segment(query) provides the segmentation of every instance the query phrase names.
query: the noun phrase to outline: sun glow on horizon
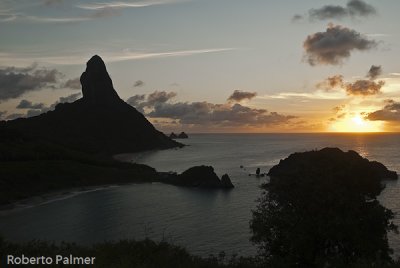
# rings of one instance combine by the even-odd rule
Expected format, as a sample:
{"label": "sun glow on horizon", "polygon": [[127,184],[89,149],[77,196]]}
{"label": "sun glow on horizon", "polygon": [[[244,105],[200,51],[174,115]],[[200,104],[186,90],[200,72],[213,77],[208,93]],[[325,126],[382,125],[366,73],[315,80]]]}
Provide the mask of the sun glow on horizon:
{"label": "sun glow on horizon", "polygon": [[373,121],[365,120],[362,116],[358,114],[359,115],[349,116],[338,120],[332,123],[329,127],[330,130],[336,132],[383,132],[383,122],[377,121]]}

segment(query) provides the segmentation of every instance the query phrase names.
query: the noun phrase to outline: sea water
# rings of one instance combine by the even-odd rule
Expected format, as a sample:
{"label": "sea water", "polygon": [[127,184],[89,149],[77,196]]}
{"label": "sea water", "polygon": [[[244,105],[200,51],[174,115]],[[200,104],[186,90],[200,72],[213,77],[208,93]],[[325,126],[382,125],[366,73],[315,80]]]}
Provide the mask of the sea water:
{"label": "sea water", "polygon": [[[0,231],[4,237],[12,241],[25,241],[33,239],[39,239],[55,241],[68,241],[86,244],[111,240],[132,239],[140,240],[146,238],[166,241],[186,247],[191,253],[206,256],[224,251],[229,254],[237,254],[247,256],[256,254],[256,247],[249,242],[250,235],[249,222],[251,218],[251,210],[256,208],[257,200],[262,191],[259,186],[268,179],[248,175],[258,168],[265,172],[291,153],[337,146],[343,150],[355,150],[364,157],[381,162],[390,169],[400,172],[400,134],[192,134],[188,140],[180,140],[188,146],[182,148],[136,154],[126,154],[119,157],[126,161],[147,164],[161,171],[172,171],[181,172],[194,165],[212,165],[219,176],[227,172],[236,188],[228,191],[185,188],[157,183],[133,184],[87,192],[83,194],[74,195],[70,198],[59,198],[54,201],[23,209],[17,209],[0,212]],[[381,202],[396,213],[400,213],[400,186],[397,181],[389,181],[380,197]],[[392,234],[388,237],[395,253],[400,254],[400,237]],[[400,224],[400,215],[398,214],[394,223]]]}

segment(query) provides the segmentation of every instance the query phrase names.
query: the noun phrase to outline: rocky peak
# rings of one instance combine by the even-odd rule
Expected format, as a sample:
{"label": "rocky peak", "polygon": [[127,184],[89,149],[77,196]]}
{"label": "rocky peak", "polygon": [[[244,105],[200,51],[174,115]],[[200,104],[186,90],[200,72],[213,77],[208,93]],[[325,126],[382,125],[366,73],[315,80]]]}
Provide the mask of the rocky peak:
{"label": "rocky peak", "polygon": [[88,102],[95,103],[102,103],[120,101],[120,99],[118,95],[113,87],[112,81],[108,73],[104,62],[99,55],[94,55],[87,63],[85,72],[82,73],[80,79],[82,86],[83,99]]}

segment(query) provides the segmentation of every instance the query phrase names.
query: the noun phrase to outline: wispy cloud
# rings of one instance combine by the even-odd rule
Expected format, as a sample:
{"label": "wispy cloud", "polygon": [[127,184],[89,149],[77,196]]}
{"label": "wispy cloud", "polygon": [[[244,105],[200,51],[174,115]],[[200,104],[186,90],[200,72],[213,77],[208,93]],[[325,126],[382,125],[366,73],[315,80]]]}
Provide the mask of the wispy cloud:
{"label": "wispy cloud", "polygon": [[16,19],[17,19],[34,22],[43,23],[67,23],[78,22],[87,21],[93,19],[90,17],[83,17],[85,16],[79,17],[45,17],[33,16],[19,15],[21,16],[16,16],[15,20]]}
{"label": "wispy cloud", "polygon": [[[0,23],[5,23],[15,21],[43,23],[71,23],[87,21],[100,18],[116,16],[121,14],[120,10],[127,8],[139,8],[160,5],[172,4],[189,1],[191,0],[147,0],[125,1],[112,1],[85,3],[79,3],[77,4],[66,1],[58,0],[46,0],[42,1],[32,1],[31,3],[23,5],[18,5],[13,2],[8,2],[7,7],[1,8],[0,6]],[[64,10],[68,11],[71,15],[56,17],[58,16],[41,16],[30,13],[29,7],[33,7],[42,6],[42,8],[52,8],[59,5],[63,5]],[[76,12],[80,10],[80,14]]]}
{"label": "wispy cloud", "polygon": [[128,50],[124,50],[116,52],[98,52],[74,53],[66,53],[62,56],[46,55],[43,53],[26,53],[22,54],[10,53],[0,53],[0,62],[13,62],[14,65],[19,66],[25,66],[34,62],[62,65],[75,65],[84,64],[90,56],[96,53],[99,53],[106,62],[117,62],[133,60],[137,60],[157,58],[178,57],[190,56],[200,54],[225,52],[234,50],[237,48],[213,48],[209,49],[186,50],[163,52],[132,52]]}
{"label": "wispy cloud", "polygon": [[75,5],[79,8],[89,10],[98,10],[110,8],[120,9],[125,8],[135,8],[146,7],[156,5],[160,5],[171,4],[179,2],[184,2],[181,0],[157,0],[159,1],[151,0],[143,0],[141,1],[113,1],[109,2],[97,3],[81,4]]}
{"label": "wispy cloud", "polygon": [[255,98],[262,99],[303,99],[324,100],[339,100],[346,99],[346,94],[343,92],[327,92],[323,90],[316,90],[318,91],[310,92],[283,92],[275,94],[269,95],[259,96]]}

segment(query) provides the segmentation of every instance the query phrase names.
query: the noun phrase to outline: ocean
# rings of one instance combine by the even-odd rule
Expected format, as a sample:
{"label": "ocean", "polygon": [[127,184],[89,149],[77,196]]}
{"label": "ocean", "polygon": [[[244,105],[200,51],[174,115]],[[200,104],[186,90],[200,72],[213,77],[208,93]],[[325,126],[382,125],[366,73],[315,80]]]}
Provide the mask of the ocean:
{"label": "ocean", "polygon": [[[355,150],[364,157],[381,162],[389,168],[400,173],[400,134],[192,134],[189,139],[181,141],[189,146],[183,148],[124,155],[118,157],[126,161],[147,164],[161,171],[172,171],[181,172],[194,165],[212,165],[219,176],[227,172],[236,188],[230,190],[211,190],[184,188],[157,183],[133,184],[101,188],[83,193],[69,193],[39,205],[28,206],[0,212],[0,232],[6,238],[12,241],[25,241],[33,239],[39,239],[55,241],[68,241],[86,244],[111,240],[132,239],[140,240],[146,238],[166,241],[186,247],[191,253],[202,256],[206,256],[224,251],[228,254],[236,254],[248,256],[256,254],[256,247],[249,242],[250,235],[249,221],[262,191],[259,186],[268,179],[247,176],[259,167],[263,173],[292,153],[337,146],[343,150]],[[387,181],[385,189],[379,198],[383,205],[393,210],[397,214],[394,222],[400,226],[400,186],[398,181]],[[389,234],[390,244],[396,255],[400,255],[400,235]]]}

